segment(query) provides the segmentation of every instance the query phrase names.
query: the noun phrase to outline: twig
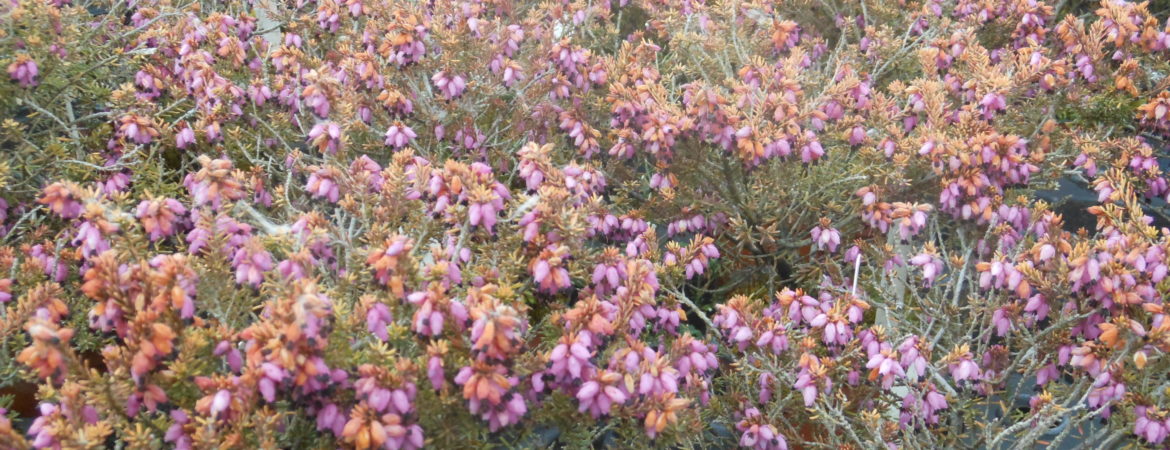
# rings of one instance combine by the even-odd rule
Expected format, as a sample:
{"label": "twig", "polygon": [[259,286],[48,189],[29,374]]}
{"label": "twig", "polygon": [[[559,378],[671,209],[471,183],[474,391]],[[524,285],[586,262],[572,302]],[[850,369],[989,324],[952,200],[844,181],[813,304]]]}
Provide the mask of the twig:
{"label": "twig", "polygon": [[681,292],[667,287],[665,290],[675,296],[678,300],[692,309],[695,313],[708,327],[708,329],[713,331],[717,329],[712,320],[692,301],[684,294]]}

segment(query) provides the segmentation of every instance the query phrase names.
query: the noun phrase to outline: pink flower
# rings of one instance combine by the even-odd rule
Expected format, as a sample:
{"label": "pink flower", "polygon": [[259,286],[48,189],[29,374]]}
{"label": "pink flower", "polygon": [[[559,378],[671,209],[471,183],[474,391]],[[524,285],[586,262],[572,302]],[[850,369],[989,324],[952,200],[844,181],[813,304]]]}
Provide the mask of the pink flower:
{"label": "pink flower", "polygon": [[[813,317],[809,324],[813,328],[823,328],[823,342],[828,345],[846,345],[853,337],[853,333],[852,328],[846,320],[838,315],[823,312]],[[825,306],[831,304],[830,302],[824,302]]]}
{"label": "pink flower", "polygon": [[128,114],[119,119],[117,127],[117,133],[119,137],[129,140],[141,145],[149,144],[153,139],[159,135],[159,131],[154,126],[154,122],[151,118],[140,116],[133,114]]}
{"label": "pink flower", "polygon": [[950,362],[947,366],[956,382],[970,380],[977,380],[982,378],[982,372],[971,356],[969,352]]}
{"label": "pink flower", "polygon": [[1170,418],[1163,417],[1166,414],[1155,407],[1139,406],[1135,406],[1135,414],[1134,433],[1141,438],[1155,445],[1160,445],[1170,434]]}
{"label": "pink flower", "polygon": [[1003,94],[993,92],[989,92],[983,97],[979,104],[982,109],[984,118],[987,120],[993,119],[997,112],[1002,111],[1006,109],[1006,99]]}
{"label": "pink flower", "polygon": [[502,44],[502,50],[505,55],[509,57],[513,56],[519,48],[520,43],[525,39],[525,32],[522,26],[515,24],[511,24],[506,27],[504,42]]}
{"label": "pink flower", "polygon": [[489,232],[492,231],[498,219],[498,212],[494,201],[489,201],[485,202],[471,202],[468,208],[470,226],[480,226],[487,229]]}
{"label": "pink flower", "polygon": [[101,192],[107,195],[111,195],[116,193],[123,192],[129,185],[131,180],[129,172],[120,171],[112,174],[104,181],[99,184]]}
{"label": "pink flower", "polygon": [[214,209],[218,209],[224,200],[233,201],[242,198],[244,193],[241,183],[233,174],[232,161],[225,159],[212,159],[204,154],[197,159],[203,167],[199,171],[192,174],[188,174],[183,183],[192,197],[194,207],[210,204]]}
{"label": "pink flower", "polygon": [[591,167],[583,167],[579,166],[575,163],[571,163],[562,169],[562,173],[564,177],[565,188],[582,201],[587,200],[590,196],[602,193],[606,185],[606,181],[604,173]]}
{"label": "pink flower", "polygon": [[389,340],[387,328],[388,324],[393,320],[389,309],[384,303],[376,303],[368,309],[366,316],[367,329],[384,342]]}
{"label": "pink flower", "polygon": [[51,246],[47,250],[44,244],[36,244],[28,252],[29,258],[39,264],[46,275],[57,282],[64,282],[68,275],[68,265]]}
{"label": "pink flower", "polygon": [[444,372],[442,356],[437,355],[432,355],[428,358],[427,371],[427,376],[434,390],[441,390],[446,384],[446,380]]}
{"label": "pink flower", "polygon": [[220,124],[215,121],[211,121],[205,126],[204,131],[208,141],[213,142],[217,142],[221,140],[220,128]]}
{"label": "pink flower", "polygon": [[8,66],[7,71],[12,80],[16,81],[21,87],[26,88],[32,87],[38,84],[36,78],[39,72],[36,62],[27,55],[22,54],[17,56],[14,61]]}
{"label": "pink flower", "polygon": [[1043,294],[1038,293],[1030,297],[1025,305],[1024,312],[1035,313],[1035,320],[1042,320],[1047,317],[1050,308]]}
{"label": "pink flower", "polygon": [[810,407],[814,404],[819,393],[831,391],[832,385],[832,380],[827,375],[827,370],[817,357],[809,354],[804,354],[800,359],[799,365],[801,369],[793,386],[793,388],[801,392],[806,407]]}
{"label": "pink flower", "polygon": [[336,10],[332,8],[326,8],[318,8],[316,17],[318,25],[320,28],[330,33],[336,33],[340,25],[340,10]]}
{"label": "pink flower", "polygon": [[678,234],[685,233],[689,231],[694,232],[700,232],[708,230],[706,217],[705,216],[697,214],[688,218],[686,217],[670,223],[668,226],[668,235],[672,236]]}
{"label": "pink flower", "polygon": [[176,134],[176,147],[180,149],[185,149],[196,142],[196,138],[194,130],[184,124],[180,130]]}
{"label": "pink flower", "polygon": [[315,124],[308,134],[308,143],[316,148],[323,153],[330,154],[336,154],[338,150],[342,147],[341,132],[340,126],[337,123],[329,121],[323,121]]}
{"label": "pink flower", "polygon": [[910,264],[921,267],[923,272],[924,286],[929,287],[944,270],[944,263],[937,255],[933,253],[933,248],[928,245],[928,249],[910,259]]}
{"label": "pink flower", "polygon": [[317,412],[316,423],[317,431],[331,431],[335,437],[341,437],[344,427],[348,420],[346,414],[340,411],[335,403],[329,403],[322,408]]}
{"label": "pink flower", "polygon": [[996,330],[997,336],[1005,336],[1012,327],[1012,323],[1010,313],[1005,306],[997,309],[993,312],[992,319],[992,323]]}
{"label": "pink flower", "polygon": [[553,150],[551,145],[539,145],[529,142],[516,153],[520,160],[519,165],[519,174],[521,178],[525,180],[526,186],[529,191],[537,191],[546,178],[546,172],[552,170],[550,157],[549,153]]}
{"label": "pink flower", "polygon": [[248,87],[248,96],[256,106],[261,107],[267,102],[267,100],[273,97],[273,92],[269,86],[258,80],[256,80]]}
{"label": "pink flower", "polygon": [[51,211],[59,216],[63,219],[71,219],[79,217],[82,212],[82,205],[79,200],[83,192],[80,187],[72,183],[55,182],[44,189],[42,197],[37,202],[48,206]]}
{"label": "pink flower", "polygon": [[277,270],[284,279],[292,281],[305,278],[308,274],[308,267],[312,261],[312,256],[307,252],[303,251],[293,255],[288,259],[280,261],[277,265]]}
{"label": "pink flower", "polygon": [[530,262],[530,270],[539,291],[551,294],[570,287],[570,279],[567,267],[567,259],[571,256],[568,252],[568,248],[563,245],[551,244],[539,254],[539,256]]}
{"label": "pink flower", "polygon": [[12,300],[12,288],[13,280],[10,278],[2,278],[0,281],[0,304],[5,304]]}
{"label": "pink flower", "polygon": [[413,246],[413,242],[409,238],[399,235],[393,235],[380,246],[372,250],[366,261],[375,270],[375,279],[381,284],[389,286],[394,284],[394,277],[402,276],[400,266],[406,254],[408,254]]}
{"label": "pink flower", "polygon": [[840,234],[838,230],[830,227],[830,222],[828,218],[822,218],[819,226],[812,228],[811,235],[814,245],[820,250],[825,250],[827,247],[830,253],[835,253],[841,242]]}
{"label": "pink flower", "polygon": [[867,135],[865,129],[859,125],[852,128],[851,127],[848,137],[850,145],[855,146],[860,145],[866,141]]}
{"label": "pink flower", "polygon": [[920,395],[913,391],[909,392],[904,396],[900,421],[901,425],[904,427],[914,423],[917,418],[927,425],[934,425],[938,423],[939,419],[938,412],[948,408],[948,404],[945,397],[936,390],[935,386],[931,384],[927,386],[925,392]]}
{"label": "pink flower", "polygon": [[920,339],[916,336],[910,336],[903,341],[898,347],[898,351],[901,355],[900,363],[908,378],[913,381],[925,376],[925,372],[927,365],[927,361],[920,351]]}
{"label": "pink flower", "polygon": [[810,407],[814,404],[818,393],[816,383],[810,375],[806,373],[798,375],[797,381],[794,383],[793,388],[801,392],[805,406]]}
{"label": "pink flower", "polygon": [[547,372],[552,373],[558,383],[584,379],[593,366],[590,360],[593,354],[589,349],[591,338],[589,332],[582,332],[572,336],[566,334],[554,349],[550,352],[549,359],[551,366]]}
{"label": "pink flower", "polygon": [[740,447],[764,450],[787,450],[788,446],[785,437],[779,433],[773,425],[764,422],[764,418],[756,408],[749,408],[744,413],[745,418],[736,424],[736,429],[742,433],[739,442]]}
{"label": "pink flower", "polygon": [[30,426],[27,434],[34,437],[32,444],[33,448],[57,448],[62,447],[54,432],[51,422],[63,413],[57,404],[45,402],[38,405],[38,411],[39,415]]}
{"label": "pink flower", "polygon": [[579,412],[588,412],[596,419],[609,414],[613,406],[624,404],[629,396],[621,387],[622,376],[615,372],[602,370],[593,379],[582,384],[575,395],[579,402]]}
{"label": "pink flower", "polygon": [[415,139],[417,135],[411,128],[399,122],[395,122],[392,126],[389,127],[385,134],[385,145],[398,149],[399,149],[404,147]]}
{"label": "pink flower", "polygon": [[184,410],[176,408],[171,410],[170,414],[173,424],[168,428],[164,437],[164,441],[174,444],[177,450],[190,450],[193,446],[193,439],[184,432],[184,426],[190,421],[188,415]]}
{"label": "pink flower", "polygon": [[382,168],[377,162],[365,155],[361,155],[351,163],[349,173],[355,180],[362,181],[366,181],[370,192],[376,193],[381,192],[384,179],[381,172]]}
{"label": "pink flower", "polygon": [[510,60],[502,64],[502,80],[506,88],[507,87],[512,87],[515,83],[524,79],[525,77],[522,71],[522,67],[514,61]]}
{"label": "pink flower", "polygon": [[1091,83],[1096,82],[1097,78],[1092,60],[1088,55],[1082,54],[1077,57],[1075,63],[1076,69],[1076,73],[1082,76],[1087,81]]}
{"label": "pink flower", "polygon": [[448,315],[458,331],[462,331],[468,319],[468,312],[465,305],[461,301],[447,298],[443,293],[442,285],[434,284],[426,291],[414,292],[407,296],[408,301],[417,307],[412,320],[412,329],[421,335],[436,337],[442,335]]}
{"label": "pink flower", "polygon": [[672,394],[678,392],[678,374],[677,370],[670,366],[664,357],[657,356],[651,351],[646,360],[646,364],[642,365],[641,375],[637,377],[638,381],[637,386],[637,393],[641,395],[656,396],[661,396],[665,394]]}
{"label": "pink flower", "polygon": [[209,411],[212,418],[217,418],[219,414],[225,411],[229,408],[231,400],[231,395],[229,391],[221,389],[214,396],[211,402]]}
{"label": "pink flower", "polygon": [[267,402],[272,403],[276,401],[276,388],[281,381],[288,375],[286,370],[270,362],[261,363],[261,375],[258,386],[262,396]]}
{"label": "pink flower", "polygon": [[332,203],[337,203],[339,199],[339,188],[336,180],[339,176],[338,170],[332,167],[319,168],[310,174],[306,187],[306,189],[314,198],[325,198]]}
{"label": "pink flower", "polygon": [[681,262],[684,264],[686,277],[688,280],[704,273],[709,266],[711,259],[719,258],[720,254],[712,238],[700,235],[696,235],[688,248],[674,246],[665,253],[663,262],[667,266],[673,266]]}
{"label": "pink flower", "polygon": [[157,241],[175,234],[177,225],[182,215],[186,214],[186,210],[179,201],[169,198],[158,198],[150,200],[144,200],[137,207],[136,216],[142,223],[144,229],[149,235],[151,241]]}
{"label": "pink flower", "polygon": [[360,399],[364,398],[371,408],[381,413],[387,413],[405,416],[413,412],[415,408],[414,403],[417,392],[417,388],[414,383],[408,381],[402,382],[395,386],[386,386],[382,377],[377,376],[377,370],[369,365],[361,365],[358,371],[364,375],[354,383],[354,388]]}
{"label": "pink flower", "polygon": [[773,354],[778,355],[789,348],[789,343],[787,331],[783,326],[777,325],[772,329],[764,331],[756,341],[755,345],[760,348],[769,350]]}
{"label": "pink flower", "polygon": [[473,385],[476,389],[464,390],[464,397],[468,399],[469,408],[472,413],[478,415],[489,423],[489,429],[494,432],[503,427],[518,423],[521,417],[527,413],[527,406],[523,397],[516,393],[508,394],[507,390],[514,382],[506,377],[506,369],[502,366],[477,363],[473,366],[463,367],[455,377],[455,383],[462,386]]}
{"label": "pink flower", "polygon": [[248,240],[246,244],[235,251],[232,262],[236,270],[236,283],[250,285],[257,288],[263,280],[263,274],[274,267],[271,256],[256,237]]}
{"label": "pink flower", "polygon": [[815,162],[824,156],[825,152],[815,134],[810,130],[805,130],[805,143],[800,149],[801,159],[803,163],[807,164]]}
{"label": "pink flower", "polygon": [[715,354],[715,344],[709,345],[700,340],[691,338],[687,336],[676,341],[675,349],[682,348],[678,351],[681,355],[676,362],[675,365],[681,377],[686,377],[691,374],[692,370],[699,374],[704,374],[711,370],[718,368],[718,360]]}
{"label": "pink flower", "polygon": [[[615,261],[612,260],[608,262],[603,262],[596,265],[593,272],[592,279],[597,291],[603,293],[612,292],[617,289],[626,278],[626,274],[624,261],[619,260]],[[614,258],[621,256],[615,251],[605,253],[612,254]]]}
{"label": "pink flower", "polygon": [[[875,353],[867,362],[866,368],[871,369],[871,379],[879,376],[882,380],[882,385],[883,389],[890,389],[893,385],[894,380],[897,378],[905,377],[905,373],[902,367],[897,360],[898,353],[888,348],[883,348],[881,351]],[[882,344],[884,347],[888,347],[888,344]]]}
{"label": "pink flower", "polygon": [[445,70],[436,73],[431,79],[434,85],[447,100],[451,100],[462,95],[466,87],[466,81],[461,75],[452,75]]}
{"label": "pink flower", "polygon": [[218,343],[213,352],[214,356],[225,357],[229,367],[232,371],[237,372],[240,370],[243,365],[243,359],[240,350],[232,346],[230,342],[225,340]]}
{"label": "pink flower", "polygon": [[104,218],[95,218],[95,220],[83,220],[77,229],[76,237],[72,240],[72,244],[79,247],[84,258],[91,258],[109,249],[110,244],[105,235],[113,233],[118,230],[116,225],[104,220]]}
{"label": "pink flower", "polygon": [[317,83],[306,87],[302,92],[303,104],[307,107],[313,110],[314,114],[320,117],[324,118],[328,116],[331,108],[330,102],[325,90],[321,88]]}

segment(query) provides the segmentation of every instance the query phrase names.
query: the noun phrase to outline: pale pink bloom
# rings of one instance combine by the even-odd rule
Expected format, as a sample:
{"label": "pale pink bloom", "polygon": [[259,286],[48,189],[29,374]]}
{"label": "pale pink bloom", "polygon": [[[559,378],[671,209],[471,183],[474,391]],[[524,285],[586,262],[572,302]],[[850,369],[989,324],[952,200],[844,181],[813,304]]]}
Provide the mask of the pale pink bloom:
{"label": "pale pink bloom", "polygon": [[231,400],[231,395],[229,391],[220,389],[214,396],[211,403],[209,411],[212,418],[217,418],[219,414],[225,411],[229,408]]}
{"label": "pale pink bloom", "polygon": [[968,354],[949,364],[948,368],[956,382],[960,382],[968,380],[978,380],[982,377],[982,373],[979,367],[971,358]]}
{"label": "pale pink bloom", "polygon": [[828,222],[823,220],[822,225],[812,228],[811,235],[814,245],[820,250],[824,250],[827,248],[830,253],[835,253],[841,242],[840,233],[834,228],[828,227]]}
{"label": "pale pink bloom", "polygon": [[381,340],[385,342],[389,340],[387,328],[388,324],[393,320],[389,309],[384,303],[375,303],[367,312],[366,317],[367,329]]}
{"label": "pale pink bloom", "polygon": [[1146,406],[1135,406],[1135,412],[1134,433],[1141,438],[1155,445],[1160,445],[1170,434],[1170,418],[1151,418],[1148,413],[1150,408]]}
{"label": "pale pink bloom", "polygon": [[452,75],[445,70],[436,73],[431,79],[434,85],[447,100],[450,100],[461,96],[465,89],[467,84],[465,79],[460,75]]}
{"label": "pale pink bloom", "polygon": [[593,354],[589,349],[590,339],[588,332],[582,332],[572,337],[567,336],[553,349],[549,355],[551,366],[548,371],[556,377],[557,382],[566,382],[574,380],[581,380],[592,371],[592,364],[590,360]]}
{"label": "pale pink bloom", "polygon": [[185,149],[196,142],[196,137],[193,129],[185,125],[176,133],[176,146],[180,149]]}
{"label": "pale pink bloom", "polygon": [[802,162],[808,164],[816,161],[825,155],[825,151],[816,136],[812,131],[806,130],[805,135],[806,142],[800,149],[801,158]]}
{"label": "pale pink bloom", "polygon": [[274,265],[270,254],[256,238],[252,238],[246,244],[235,251],[232,262],[236,270],[236,283],[258,287],[263,280],[263,273],[272,270]]}
{"label": "pale pink bloom", "polygon": [[340,126],[336,123],[327,121],[325,122],[319,122],[313,126],[308,135],[308,143],[324,153],[331,154],[335,154],[342,146]]}
{"label": "pale pink bloom", "polygon": [[749,408],[744,413],[745,418],[736,424],[736,429],[742,433],[739,442],[740,447],[762,450],[787,450],[788,446],[785,437],[779,433],[773,425],[764,423],[765,424],[758,423],[761,415],[757,408]]}
{"label": "pale pink bloom", "polygon": [[984,118],[987,120],[993,119],[996,113],[1006,109],[1006,98],[1001,94],[992,92],[994,93],[987,93],[980,102],[980,106],[982,109]]}
{"label": "pale pink bloom", "polygon": [[442,357],[433,355],[428,358],[427,373],[428,378],[434,390],[441,390],[446,385],[446,381],[444,373]]}
{"label": "pale pink bloom", "polygon": [[399,122],[395,122],[392,126],[389,127],[385,134],[385,145],[398,149],[403,148],[415,139],[417,135],[411,128]]}
{"label": "pale pink bloom", "polygon": [[596,419],[609,414],[613,406],[624,404],[628,398],[628,394],[622,389],[619,382],[622,378],[614,373],[604,373],[593,379],[583,384],[575,395],[579,402],[579,412],[588,412]]}
{"label": "pale pink bloom", "polygon": [[923,252],[910,259],[910,264],[921,267],[923,274],[924,286],[929,287],[944,270],[944,263],[938,256],[932,253]]}
{"label": "pale pink bloom", "polygon": [[338,175],[337,170],[331,167],[324,168],[320,168],[310,174],[306,187],[306,189],[314,198],[325,198],[332,203],[338,203],[340,193],[337,181]]}

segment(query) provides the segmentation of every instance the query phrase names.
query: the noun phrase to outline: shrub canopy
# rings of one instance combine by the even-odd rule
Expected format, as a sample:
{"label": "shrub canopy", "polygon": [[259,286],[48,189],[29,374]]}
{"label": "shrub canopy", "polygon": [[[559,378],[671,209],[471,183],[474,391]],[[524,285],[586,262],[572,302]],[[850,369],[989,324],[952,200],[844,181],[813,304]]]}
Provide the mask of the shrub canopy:
{"label": "shrub canopy", "polygon": [[0,188],[0,388],[0,448],[413,448],[645,446],[906,448],[1165,445],[1170,429],[1170,321],[1164,308],[1170,239],[1165,151],[1170,134],[1170,26],[1166,8],[1122,1],[957,0],[621,1],[403,0],[190,1],[0,0]]}

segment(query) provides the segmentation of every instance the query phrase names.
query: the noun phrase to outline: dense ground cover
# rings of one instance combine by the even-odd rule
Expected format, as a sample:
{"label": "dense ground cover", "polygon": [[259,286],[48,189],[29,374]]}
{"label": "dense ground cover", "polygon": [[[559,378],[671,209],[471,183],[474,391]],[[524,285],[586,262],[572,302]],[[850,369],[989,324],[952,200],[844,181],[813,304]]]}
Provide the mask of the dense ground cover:
{"label": "dense ground cover", "polygon": [[[384,1],[0,0],[0,208],[0,407],[0,448],[383,448],[515,446],[901,448],[1166,445],[1170,429],[1170,323],[1164,310],[1168,259],[1166,154],[1170,132],[1170,24],[1167,7],[1118,1],[901,0],[733,1],[650,0],[531,2],[503,0]],[[1060,184],[1093,191],[1091,201],[1053,204],[1042,199]]]}

